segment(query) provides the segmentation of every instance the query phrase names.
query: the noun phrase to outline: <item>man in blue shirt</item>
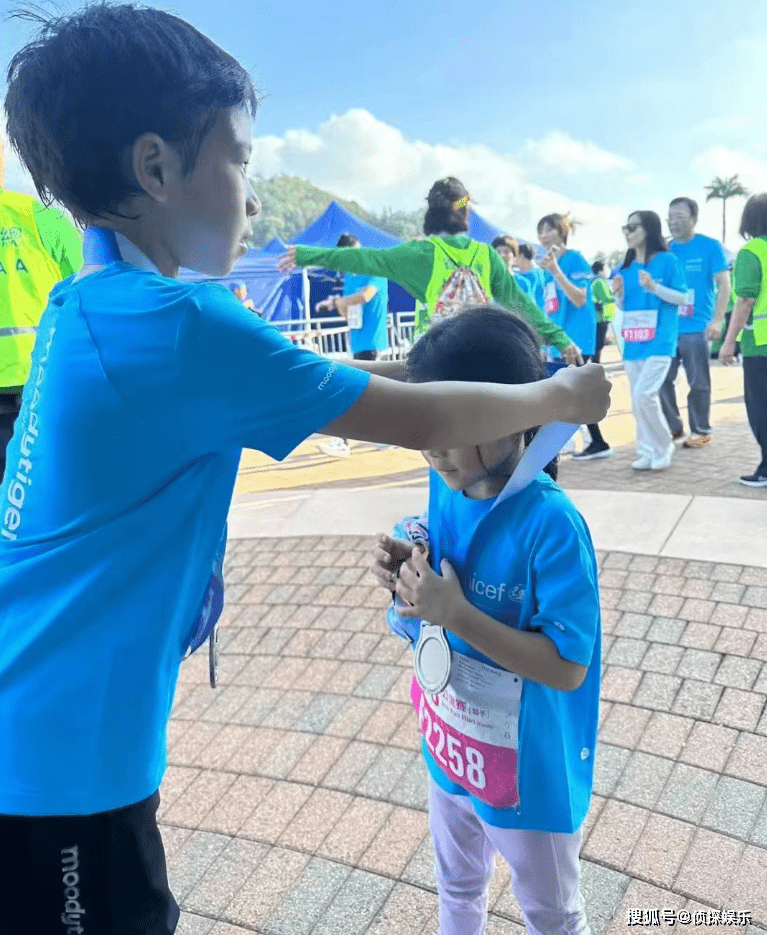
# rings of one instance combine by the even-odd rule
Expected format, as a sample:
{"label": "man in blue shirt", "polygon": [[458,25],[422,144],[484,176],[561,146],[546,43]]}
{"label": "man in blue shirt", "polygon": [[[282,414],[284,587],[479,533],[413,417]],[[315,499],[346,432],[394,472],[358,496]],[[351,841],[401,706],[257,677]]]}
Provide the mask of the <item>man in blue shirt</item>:
{"label": "man in blue shirt", "polygon": [[731,291],[728,267],[722,246],[718,241],[695,232],[699,206],[692,198],[680,197],[670,201],[668,223],[673,239],[668,247],[678,258],[683,268],[688,288],[685,303],[678,308],[679,335],[676,354],[660,392],[661,404],[673,438],[682,438],[684,431],[676,399],[675,382],[681,360],[690,386],[687,400],[690,437],[683,442],[685,448],[699,448],[709,444],[711,437],[710,413],[711,391],[708,339],[715,340],[720,334]]}
{"label": "man in blue shirt", "polygon": [[[379,353],[388,347],[387,319],[388,307],[388,280],[382,277],[357,274],[346,274],[344,278],[343,296],[334,294],[317,304],[317,310],[333,309],[340,313],[349,323],[349,348],[354,359],[376,361]],[[347,439],[334,439],[319,446],[324,453],[339,457],[347,457],[351,453]],[[336,247],[362,247],[359,239],[353,234],[343,233],[337,243]]]}

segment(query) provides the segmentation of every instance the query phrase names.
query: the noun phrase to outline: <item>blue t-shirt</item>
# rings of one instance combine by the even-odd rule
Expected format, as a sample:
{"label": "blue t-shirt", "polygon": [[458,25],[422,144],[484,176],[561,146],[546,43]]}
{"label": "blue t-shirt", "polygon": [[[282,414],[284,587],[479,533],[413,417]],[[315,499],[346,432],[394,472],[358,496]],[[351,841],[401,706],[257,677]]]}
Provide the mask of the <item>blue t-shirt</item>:
{"label": "blue t-shirt", "polygon": [[[570,301],[564,291],[548,271],[544,271],[545,281],[544,290],[550,282],[555,287],[560,309],[549,317],[561,328],[581,350],[584,355],[594,355],[596,348],[596,313],[591,292],[591,284],[594,277],[591,267],[580,252],[570,249],[558,258],[558,264],[563,273],[575,286],[586,290],[586,304],[580,308]],[[551,353],[555,358],[560,356],[559,350],[552,348]]]}
{"label": "blue t-shirt", "polygon": [[243,445],[282,459],[302,440],[346,411],[366,388],[370,375],[294,347],[277,329],[256,317],[221,285],[182,283],[119,261],[75,283],[71,277],[54,288],[41,322],[21,410],[7,455],[8,466],[0,498],[0,813],[26,815],[87,814],[129,805],[152,794],[160,784],[166,764],[165,738],[180,663],[198,616],[229,507]]}
{"label": "blue t-shirt", "polygon": [[[596,559],[588,528],[568,496],[543,472],[536,480],[492,510],[495,499],[475,501],[451,490],[433,470],[430,474],[429,539],[433,568],[445,557],[455,569],[467,600],[479,609],[500,622],[519,629],[544,633],[554,642],[562,658],[589,667],[583,684],[573,692],[561,691],[524,679],[518,727],[519,809],[496,809],[470,795],[476,813],[492,826],[569,833],[579,828],[587,813],[591,795],[597,734],[600,679],[601,631]],[[424,743],[422,748],[430,774],[446,793],[468,795],[437,764]],[[448,631],[452,649],[499,669],[497,664]],[[402,617],[404,634],[413,634],[412,621]]]}
{"label": "blue t-shirt", "polygon": [[685,243],[671,242],[668,249],[680,260],[687,285],[688,295],[685,304],[693,306],[693,315],[684,314],[684,307],[678,307],[680,334],[704,332],[714,313],[716,289],[715,275],[729,268],[721,243],[714,239],[700,234],[695,234],[691,240]]}
{"label": "blue t-shirt", "polygon": [[545,274],[544,270],[538,267],[534,267],[527,271],[516,271],[514,274],[515,278],[520,286],[538,307],[542,311],[544,307],[544,294]]}
{"label": "blue t-shirt", "polygon": [[389,343],[387,329],[388,295],[388,280],[382,277],[374,277],[358,274],[346,273],[344,281],[343,295],[348,296],[359,292],[369,285],[376,288],[376,293],[370,301],[362,305],[362,328],[350,330],[350,349],[352,353],[374,350],[379,351],[386,349]]}
{"label": "blue t-shirt", "polygon": [[678,291],[687,292],[686,280],[679,261],[673,253],[664,251],[654,255],[646,266],[634,259],[627,269],[619,269],[617,274],[622,277],[624,285],[623,311],[653,310],[657,311],[656,335],[652,340],[639,342],[625,342],[623,352],[624,360],[636,360],[645,359],[651,356],[675,356],[678,333],[678,315],[677,306],[660,300],[657,296],[643,289],[639,283],[639,270],[646,270],[655,282]]}

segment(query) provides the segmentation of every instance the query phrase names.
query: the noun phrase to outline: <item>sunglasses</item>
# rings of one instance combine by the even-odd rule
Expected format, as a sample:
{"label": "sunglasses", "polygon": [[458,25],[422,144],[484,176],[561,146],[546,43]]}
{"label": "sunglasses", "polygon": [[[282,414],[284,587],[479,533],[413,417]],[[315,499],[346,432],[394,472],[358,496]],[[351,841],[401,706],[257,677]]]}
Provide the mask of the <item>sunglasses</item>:
{"label": "sunglasses", "polygon": [[621,231],[625,234],[633,233],[636,229],[642,226],[641,223],[632,223],[623,226]]}

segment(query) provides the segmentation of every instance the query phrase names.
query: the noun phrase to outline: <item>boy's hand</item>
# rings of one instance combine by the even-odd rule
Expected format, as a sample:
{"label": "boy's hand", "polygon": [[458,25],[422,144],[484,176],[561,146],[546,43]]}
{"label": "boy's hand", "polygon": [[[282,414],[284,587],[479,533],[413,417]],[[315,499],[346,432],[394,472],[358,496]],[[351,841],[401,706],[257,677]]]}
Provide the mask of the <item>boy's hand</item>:
{"label": "boy's hand", "polygon": [[395,539],[385,534],[379,534],[378,545],[371,551],[374,560],[371,570],[378,580],[379,584],[390,592],[395,591],[397,577],[404,562],[410,559],[414,548],[414,544],[405,540]]}
{"label": "boy's hand", "polygon": [[396,587],[397,593],[408,605],[397,609],[400,616],[420,618],[429,622],[451,629],[454,616],[466,601],[457,575],[447,560],[441,562],[442,575],[437,575],[428,564],[427,553],[424,546],[419,544],[414,547],[412,557],[402,565]]}
{"label": "boy's hand", "polygon": [[294,245],[289,245],[287,248],[286,253],[279,256],[277,260],[278,269],[283,272],[289,272],[297,267],[296,256],[296,249]]}
{"label": "boy's hand", "polygon": [[551,379],[552,385],[562,392],[561,408],[557,416],[558,420],[578,424],[591,424],[599,422],[607,413],[610,403],[611,384],[606,377],[604,369],[601,365],[590,363],[580,367],[568,367],[559,369]]}

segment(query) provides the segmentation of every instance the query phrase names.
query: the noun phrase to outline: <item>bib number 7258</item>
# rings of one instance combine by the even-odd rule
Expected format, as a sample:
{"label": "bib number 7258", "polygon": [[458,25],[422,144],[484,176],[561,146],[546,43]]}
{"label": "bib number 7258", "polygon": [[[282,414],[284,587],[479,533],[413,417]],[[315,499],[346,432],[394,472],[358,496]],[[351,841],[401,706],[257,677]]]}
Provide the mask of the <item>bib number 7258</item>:
{"label": "bib number 7258", "polygon": [[[465,777],[477,789],[484,789],[486,785],[486,777],[484,771],[484,758],[481,752],[470,746],[463,746],[462,742],[444,729],[442,725],[432,720],[424,695],[421,695],[419,710],[419,719],[422,734],[431,753],[440,764],[447,768],[458,778]],[[447,751],[447,760],[444,756]]]}

